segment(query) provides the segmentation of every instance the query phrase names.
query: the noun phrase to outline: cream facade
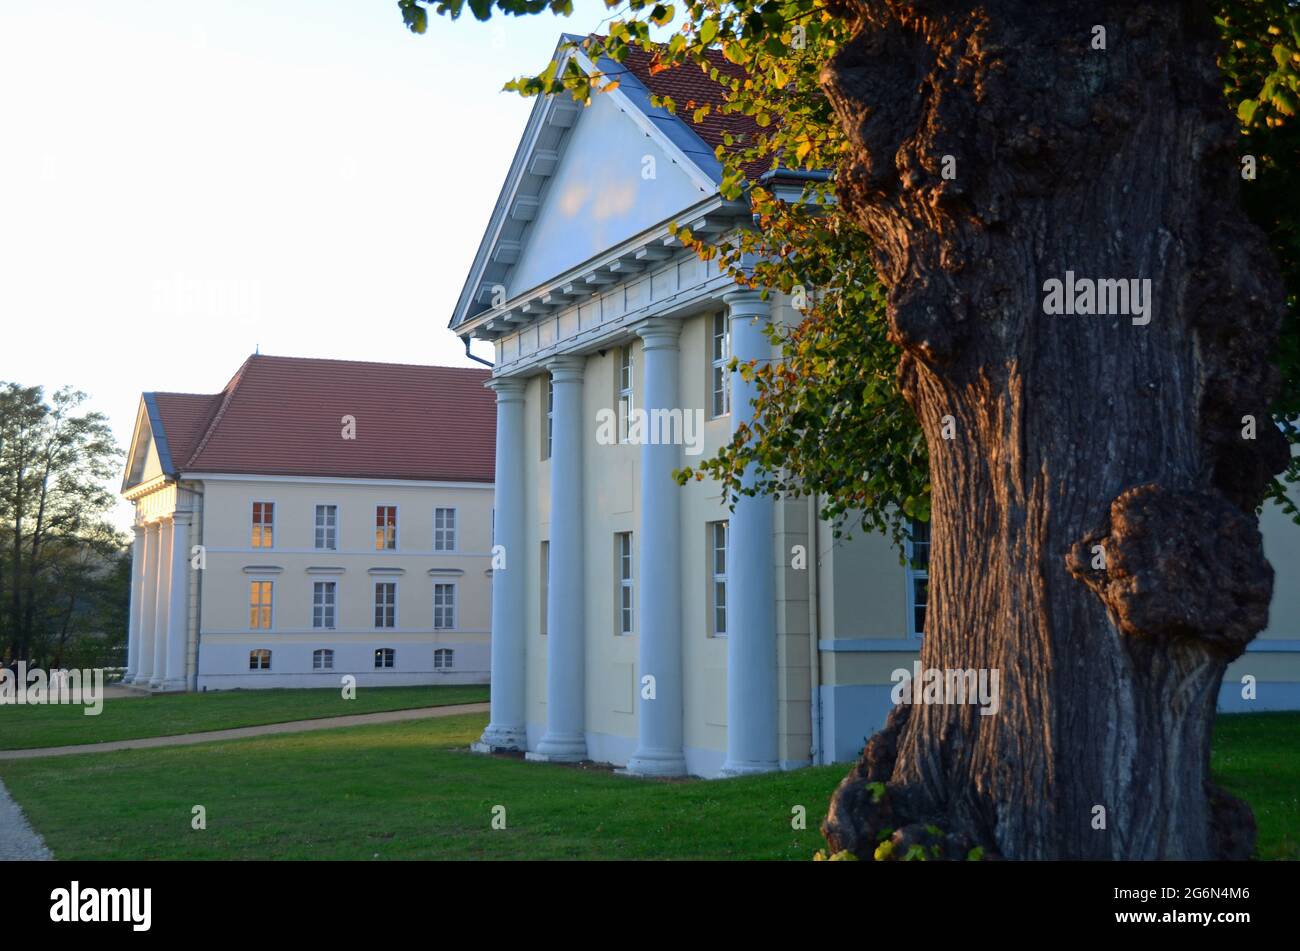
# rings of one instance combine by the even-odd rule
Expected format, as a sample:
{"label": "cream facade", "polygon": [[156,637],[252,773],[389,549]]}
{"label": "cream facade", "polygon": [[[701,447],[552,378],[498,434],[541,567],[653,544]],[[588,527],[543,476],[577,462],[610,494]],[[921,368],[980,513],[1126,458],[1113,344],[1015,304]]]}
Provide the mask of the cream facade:
{"label": "cream facade", "polygon": [[[889,713],[895,670],[912,670],[924,627],[927,541],[918,528],[907,567],[885,537],[861,534],[841,540],[816,515],[816,499],[741,498],[728,508],[716,483],[675,484],[671,471],[713,455],[751,414],[752,385],[722,368],[729,357],[766,362],[779,356],[761,332],[767,323],[802,319],[787,298],[744,288],[677,244],[672,224],[717,236],[751,225],[747,208],[718,194],[719,167],[697,127],[652,105],[645,76],[624,69],[618,90],[601,94],[584,110],[561,98],[538,100],[451,323],[459,336],[492,342],[497,406],[495,542],[508,552],[508,567],[493,575],[493,716],[477,748],[525,750],[532,760],[612,762],[635,774],[725,776],[852,759]],[[1300,706],[1296,536],[1266,515],[1267,546],[1278,574],[1274,619],[1268,631],[1229,672],[1220,700],[1225,710]],[[628,416],[627,407],[701,425],[637,438],[622,429],[610,440],[607,421]],[[1245,670],[1260,670],[1255,699],[1237,699]],[[798,194],[798,181],[775,175],[764,184]]]}

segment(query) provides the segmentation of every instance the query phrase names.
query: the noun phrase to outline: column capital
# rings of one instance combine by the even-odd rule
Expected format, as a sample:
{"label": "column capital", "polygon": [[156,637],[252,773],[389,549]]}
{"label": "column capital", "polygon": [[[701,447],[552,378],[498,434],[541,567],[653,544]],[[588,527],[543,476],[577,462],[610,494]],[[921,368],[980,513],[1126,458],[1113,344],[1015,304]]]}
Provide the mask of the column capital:
{"label": "column capital", "polygon": [[646,350],[659,349],[677,349],[681,330],[681,321],[660,317],[652,317],[641,322],[633,327],[634,332],[640,337]]}
{"label": "column capital", "polygon": [[761,290],[749,288],[739,288],[724,294],[723,299],[729,309],[729,317],[734,320],[739,319],[765,318],[769,316],[771,311],[771,301],[763,298]]}
{"label": "column capital", "polygon": [[148,527],[146,523],[137,522],[133,527],[134,534],[138,540],[143,540],[146,534]]}
{"label": "column capital", "polygon": [[520,377],[513,377],[501,376],[491,378],[484,383],[485,387],[493,390],[496,394],[496,400],[497,404],[516,401],[523,401],[527,383],[527,379]]}
{"label": "column capital", "polygon": [[172,513],[171,518],[175,524],[179,524],[188,525],[192,524],[193,516],[193,512],[186,510],[179,510]]}
{"label": "column capital", "polygon": [[545,365],[555,382],[582,382],[586,360],[584,356],[576,355],[562,355],[553,357],[546,361]]}

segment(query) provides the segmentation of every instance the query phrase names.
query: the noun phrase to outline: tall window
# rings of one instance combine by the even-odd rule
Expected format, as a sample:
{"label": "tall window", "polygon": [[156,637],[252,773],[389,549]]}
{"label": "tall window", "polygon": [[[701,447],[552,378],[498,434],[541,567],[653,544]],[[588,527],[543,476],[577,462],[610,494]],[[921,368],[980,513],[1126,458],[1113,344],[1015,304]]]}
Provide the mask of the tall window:
{"label": "tall window", "polygon": [[617,624],[618,634],[633,634],[633,613],[634,603],[632,549],[632,533],[624,532],[615,534],[615,551],[617,566],[618,588],[617,592],[618,604],[618,620]]}
{"label": "tall window", "polygon": [[250,582],[250,629],[270,629],[272,621],[273,582],[269,581],[255,581]]}
{"label": "tall window", "polygon": [[333,629],[335,624],[336,582],[314,582],[313,587],[313,609],[312,626],[316,628]]}
{"label": "tall window", "polygon": [[334,669],[334,651],[331,649],[318,649],[313,651],[313,670],[330,670]]}
{"label": "tall window", "polygon": [[547,459],[551,458],[553,441],[554,401],[554,379],[548,375],[546,385],[545,441],[544,443],[545,451],[543,458]]}
{"label": "tall window", "polygon": [[632,347],[630,344],[619,348],[618,403],[619,439],[620,443],[627,443],[629,436],[629,423],[634,405],[633,400],[633,364]]}
{"label": "tall window", "polygon": [[456,522],[457,512],[455,508],[445,508],[439,507],[434,510],[434,551],[455,551],[457,544],[456,533],[457,529]]}
{"label": "tall window", "polygon": [[546,635],[548,631],[547,621],[549,590],[549,541],[542,541],[540,552],[540,577],[539,596],[540,618],[539,630],[542,635]]}
{"label": "tall window", "polygon": [[906,548],[907,566],[907,584],[909,621],[913,636],[923,636],[925,627],[926,610],[928,605],[928,569],[930,549],[930,523],[911,520],[909,524],[909,535]]}
{"label": "tall window", "polygon": [[709,523],[710,568],[711,572],[710,593],[710,600],[712,619],[712,635],[717,636],[727,636],[727,546],[728,522],[722,521]]}
{"label": "tall window", "polygon": [[712,414],[715,418],[730,413],[730,399],[729,376],[727,365],[730,359],[730,338],[726,313],[720,313],[713,316],[711,344],[711,372]]}
{"label": "tall window", "polygon": [[375,534],[375,550],[395,550],[397,546],[397,507],[393,505],[381,505],[376,507]]}
{"label": "tall window", "polygon": [[315,527],[314,548],[321,550],[333,550],[337,548],[337,505],[322,504],[315,506]]}
{"label": "tall window", "polygon": [[397,586],[396,582],[375,582],[374,615],[376,628],[394,628],[396,624],[396,614]]}
{"label": "tall window", "polygon": [[375,649],[374,656],[374,669],[393,669],[395,666],[395,650],[390,648]]}
{"label": "tall window", "polygon": [[456,625],[455,610],[455,593],[456,585],[452,583],[436,583],[434,587],[433,606],[433,626],[435,630],[447,630],[454,629]]}
{"label": "tall window", "polygon": [[249,670],[271,670],[271,651],[266,649],[255,649],[250,651],[249,658]]}
{"label": "tall window", "polygon": [[252,527],[251,548],[269,548],[273,546],[274,502],[253,502],[252,507]]}
{"label": "tall window", "polygon": [[451,669],[454,665],[454,653],[452,649],[440,648],[434,650],[434,669]]}

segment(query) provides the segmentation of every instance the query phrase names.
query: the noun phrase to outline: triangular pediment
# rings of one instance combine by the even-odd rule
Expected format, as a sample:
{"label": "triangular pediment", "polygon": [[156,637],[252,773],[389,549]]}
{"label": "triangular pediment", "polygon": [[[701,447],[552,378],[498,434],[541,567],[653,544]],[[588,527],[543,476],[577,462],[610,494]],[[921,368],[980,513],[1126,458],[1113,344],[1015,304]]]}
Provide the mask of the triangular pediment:
{"label": "triangular pediment", "polygon": [[121,491],[126,492],[136,486],[144,484],[166,474],[165,470],[154,435],[154,423],[150,416],[146,400],[142,398],[138,410],[136,423],[131,442]]}
{"label": "triangular pediment", "polygon": [[[501,302],[540,286],[637,235],[671,220],[679,213],[717,193],[721,167],[706,144],[679,118],[651,105],[650,94],[637,78],[603,60],[600,69],[620,76],[618,89],[593,94],[589,106],[578,105],[565,93],[537,100],[452,320],[453,328]],[[561,52],[561,65],[571,55],[589,72],[595,68],[575,50]]]}

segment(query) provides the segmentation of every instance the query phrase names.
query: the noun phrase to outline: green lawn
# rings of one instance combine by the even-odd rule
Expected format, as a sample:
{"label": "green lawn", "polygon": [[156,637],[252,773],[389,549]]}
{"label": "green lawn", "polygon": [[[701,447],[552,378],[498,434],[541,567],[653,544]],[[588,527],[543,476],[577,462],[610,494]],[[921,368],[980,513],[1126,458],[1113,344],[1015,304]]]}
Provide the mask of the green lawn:
{"label": "green lawn", "polygon": [[1257,857],[1264,859],[1300,859],[1300,713],[1285,712],[1219,716],[1216,723],[1211,765],[1215,780],[1226,789],[1251,804],[1257,825]]}
{"label": "green lawn", "polygon": [[[420,858],[763,859],[808,860],[823,844],[816,828],[843,765],[723,781],[658,782],[629,779],[603,769],[578,769],[471,755],[465,749],[487,722],[484,715],[460,716],[174,748],[0,762],[0,777],[61,859],[416,859]],[[1300,713],[1220,717],[1214,768],[1219,781],[1252,803],[1260,825],[1259,853],[1262,858],[1299,858]],[[195,804],[206,808],[207,830],[194,832],[189,825]],[[791,829],[794,806],[806,806],[807,829]],[[506,829],[491,829],[494,806],[505,807]]]}
{"label": "green lawn", "polygon": [[405,687],[357,687],[355,700],[343,700],[340,689],[275,689],[160,695],[105,700],[102,712],[96,716],[85,716],[83,707],[70,705],[6,706],[0,714],[0,751],[92,743],[225,729],[291,721],[443,705],[488,701],[487,685]]}

